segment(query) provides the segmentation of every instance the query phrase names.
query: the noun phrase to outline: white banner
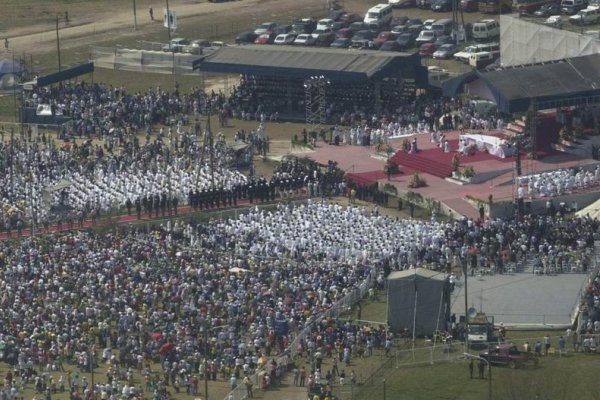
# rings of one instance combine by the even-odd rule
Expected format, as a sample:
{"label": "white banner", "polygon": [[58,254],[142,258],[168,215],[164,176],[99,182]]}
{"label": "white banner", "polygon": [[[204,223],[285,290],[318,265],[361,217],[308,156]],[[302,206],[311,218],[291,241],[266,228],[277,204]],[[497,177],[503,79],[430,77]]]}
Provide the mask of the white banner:
{"label": "white banner", "polygon": [[176,11],[172,10],[163,9],[163,23],[164,27],[172,30],[176,30],[177,26],[177,20]]}

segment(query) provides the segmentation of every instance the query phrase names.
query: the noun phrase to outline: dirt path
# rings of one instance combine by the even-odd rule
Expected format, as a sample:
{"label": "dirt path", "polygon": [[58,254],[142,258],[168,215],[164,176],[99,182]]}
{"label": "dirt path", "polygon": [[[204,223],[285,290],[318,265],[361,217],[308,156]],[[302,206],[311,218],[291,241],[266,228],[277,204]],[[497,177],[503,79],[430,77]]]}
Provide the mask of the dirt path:
{"label": "dirt path", "polygon": [[[162,30],[162,7],[154,7],[155,20],[151,21],[148,14],[148,1],[137,1],[137,30],[133,29],[133,14],[131,3],[127,1],[122,1],[105,9],[100,9],[92,5],[90,10],[70,17],[70,23],[66,24],[62,15],[59,21],[61,48],[66,49],[86,46],[99,41],[134,36],[138,36]],[[170,8],[176,11],[179,24],[192,20],[194,24],[212,24],[246,16],[252,16],[264,21],[272,19],[276,16],[287,15],[296,11],[305,15],[314,15],[319,11],[324,13],[325,2],[321,0],[304,0],[300,8],[296,0],[245,0],[221,3],[191,3],[187,1],[171,1]],[[35,54],[46,53],[55,51],[56,41],[55,25],[47,22],[38,24],[20,25],[7,29],[2,35],[10,38],[10,48],[18,52],[25,52]]]}

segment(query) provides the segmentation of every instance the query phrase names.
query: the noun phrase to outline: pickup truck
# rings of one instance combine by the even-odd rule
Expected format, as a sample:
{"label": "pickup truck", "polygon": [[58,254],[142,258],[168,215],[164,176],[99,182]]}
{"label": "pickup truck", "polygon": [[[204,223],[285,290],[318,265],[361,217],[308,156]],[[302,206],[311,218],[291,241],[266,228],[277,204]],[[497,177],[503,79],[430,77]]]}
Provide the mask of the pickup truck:
{"label": "pickup truck", "polygon": [[517,368],[529,364],[537,365],[538,361],[536,357],[531,353],[520,351],[515,345],[507,344],[500,344],[483,351],[479,353],[479,357],[484,358],[492,364],[501,365],[507,365],[511,368]]}

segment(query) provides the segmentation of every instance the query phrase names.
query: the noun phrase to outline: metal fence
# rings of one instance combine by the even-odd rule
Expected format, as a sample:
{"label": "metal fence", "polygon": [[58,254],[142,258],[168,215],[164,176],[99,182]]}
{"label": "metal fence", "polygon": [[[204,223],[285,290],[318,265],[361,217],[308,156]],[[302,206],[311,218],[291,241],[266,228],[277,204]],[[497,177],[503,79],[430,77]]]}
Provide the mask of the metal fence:
{"label": "metal fence", "polygon": [[[279,364],[285,363],[288,353],[293,361],[298,352],[298,345],[302,340],[306,340],[315,325],[320,323],[323,319],[336,318],[342,313],[348,310],[354,304],[367,295],[369,289],[374,283],[376,276],[375,270],[357,287],[337,302],[327,311],[309,321],[299,333],[294,338],[286,350],[286,355],[282,355],[274,359]],[[248,398],[246,389],[244,385],[240,385],[226,396],[223,400],[243,400]],[[265,372],[263,369],[257,371],[250,378],[255,388],[260,388],[261,379]]]}

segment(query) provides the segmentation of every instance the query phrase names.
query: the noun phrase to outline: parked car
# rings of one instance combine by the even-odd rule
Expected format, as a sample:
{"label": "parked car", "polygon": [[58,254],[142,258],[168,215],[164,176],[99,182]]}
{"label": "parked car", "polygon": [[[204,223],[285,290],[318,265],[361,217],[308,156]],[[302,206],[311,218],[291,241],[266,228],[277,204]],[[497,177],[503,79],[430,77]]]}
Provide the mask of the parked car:
{"label": "parked car", "polygon": [[456,44],[450,43],[446,44],[444,44],[438,47],[436,51],[433,54],[433,58],[440,59],[448,59],[452,57],[457,50],[457,48]]}
{"label": "parked car", "polygon": [[527,364],[537,364],[537,358],[532,353],[519,351],[516,345],[509,344],[501,344],[483,351],[479,353],[479,357],[483,358],[493,365],[507,365],[511,368],[517,368]]}
{"label": "parked car", "polygon": [[388,3],[392,5],[395,8],[404,8],[415,7],[417,3],[416,0],[388,0]]}
{"label": "parked car", "polygon": [[439,47],[445,44],[457,43],[455,42],[457,41],[450,36],[448,35],[444,35],[442,36],[438,36],[435,41],[434,43]]}
{"label": "parked car", "polygon": [[415,37],[412,33],[408,32],[406,32],[401,34],[397,37],[396,41],[402,50],[405,50],[414,47],[415,43]]}
{"label": "parked car", "polygon": [[353,41],[349,38],[336,38],[330,45],[330,47],[335,48],[349,48],[352,42]]}
{"label": "parked car", "polygon": [[235,41],[236,44],[244,44],[253,43],[256,39],[258,36],[253,31],[249,31],[247,32],[243,32],[236,36]]}
{"label": "parked car", "polygon": [[317,23],[316,30],[330,29],[334,22],[334,20],[330,18],[323,18],[325,19],[320,19]]}
{"label": "parked car", "polygon": [[336,37],[334,33],[332,32],[328,32],[326,33],[321,34],[316,38],[315,45],[315,46],[326,47],[328,47],[335,41]]}
{"label": "parked car", "polygon": [[273,44],[276,36],[275,34],[271,32],[267,32],[260,35],[255,39],[254,43],[257,44]]}
{"label": "parked car", "polygon": [[415,40],[417,44],[432,43],[437,39],[436,34],[436,32],[431,30],[422,30],[419,35]]}
{"label": "parked car", "polygon": [[273,32],[277,35],[289,33],[292,31],[292,25],[277,25],[273,30]]}
{"label": "parked car", "polygon": [[372,41],[365,39],[360,39],[356,40],[352,39],[352,42],[350,48],[353,49],[371,49],[372,47]]}
{"label": "parked car", "polygon": [[354,35],[357,32],[363,30],[370,30],[371,28],[370,24],[367,24],[363,22],[354,22],[350,24],[349,29],[351,31],[352,31]]}
{"label": "parked car", "polygon": [[278,24],[274,22],[264,22],[259,25],[254,31],[255,34],[260,35],[264,33],[272,32]]}
{"label": "parked car", "polygon": [[434,0],[431,4],[431,9],[432,11],[441,12],[451,11],[452,9],[452,1],[454,0]]}
{"label": "parked car", "polygon": [[479,45],[472,45],[466,47],[461,51],[454,54],[454,56],[455,60],[467,63],[469,62],[470,55],[477,52],[481,51]]}
{"label": "parked car", "polygon": [[390,22],[390,26],[394,27],[395,26],[407,25],[405,24],[410,20],[409,17],[405,16],[394,16]]}
{"label": "parked car", "polygon": [[320,35],[326,33],[332,33],[331,28],[324,28],[320,29],[318,28],[311,33],[311,34],[316,40],[319,36]]}
{"label": "parked car", "polygon": [[163,46],[162,49],[165,52],[172,52],[176,53],[181,52],[184,47],[190,44],[189,40],[185,38],[173,38],[175,39],[171,39],[170,43]]}
{"label": "parked car", "polygon": [[351,38],[355,32],[353,31],[348,27],[349,28],[343,28],[335,32],[336,38]]}
{"label": "parked car", "polygon": [[390,31],[383,31],[382,33],[381,31],[373,41],[375,47],[379,47],[380,46],[387,41],[391,41],[395,40],[396,36],[395,34]]}
{"label": "parked car", "polygon": [[350,23],[363,21],[363,17],[357,14],[353,13],[346,13],[341,16],[340,15],[339,21]]}
{"label": "parked car", "polygon": [[407,29],[408,32],[412,33],[417,37],[424,28],[423,25],[419,24],[412,24],[414,25],[410,25]]}
{"label": "parked car", "polygon": [[574,25],[583,25],[596,24],[600,19],[600,9],[595,6],[588,6],[588,8],[581,10],[576,14],[568,18],[570,23]]}
{"label": "parked car", "polygon": [[313,30],[316,29],[316,23],[313,19],[309,18],[305,18],[296,20],[292,24],[292,32],[298,35],[303,34],[307,34],[312,33]]}
{"label": "parked car", "polygon": [[295,39],[296,39],[296,35],[292,33],[287,33],[283,34],[277,35],[274,41],[274,44],[281,45],[286,45],[293,44]]}
{"label": "parked car", "polygon": [[368,40],[372,41],[373,40],[375,36],[373,32],[369,30],[362,30],[355,33],[352,39],[355,40]]}
{"label": "parked car", "polygon": [[210,46],[210,42],[208,40],[204,39],[195,39],[190,42],[190,44],[182,47],[182,53],[193,54],[198,55],[202,54],[202,49]]}
{"label": "parked car", "polygon": [[301,34],[296,37],[296,38],[293,43],[295,45],[311,46],[315,44],[316,40],[311,34]]}
{"label": "parked car", "polygon": [[424,56],[430,56],[437,50],[437,46],[433,43],[424,43],[420,46],[419,51],[419,55]]}
{"label": "parked car", "polygon": [[460,4],[460,8],[465,12],[473,12],[478,11],[479,7],[479,5],[478,1],[474,0],[461,0]]}
{"label": "parked car", "polygon": [[534,16],[539,17],[546,17],[546,18],[552,15],[559,15],[561,14],[561,10],[559,4],[555,3],[548,3],[550,4],[545,4],[543,5],[537,10],[533,13]]}
{"label": "parked car", "polygon": [[383,43],[379,46],[379,50],[382,51],[402,51],[403,49],[398,43],[398,42],[394,40],[390,40]]}
{"label": "parked car", "polygon": [[556,16],[552,16],[548,17],[544,22],[544,25],[556,28],[558,29],[562,29],[563,25],[563,20],[562,16],[558,15],[554,15]]}
{"label": "parked car", "polygon": [[423,22],[423,28],[428,30],[432,29],[433,24],[437,21],[434,19],[428,19],[424,21]]}
{"label": "parked car", "polygon": [[431,9],[432,0],[416,0],[417,2],[417,7],[423,9]]}
{"label": "parked car", "polygon": [[336,21],[332,24],[331,29],[334,33],[343,28],[345,28],[349,26],[349,23],[340,21]]}
{"label": "parked car", "polygon": [[560,5],[562,12],[568,15],[572,15],[576,14],[579,10],[585,9],[588,5],[587,0],[562,0]]}

